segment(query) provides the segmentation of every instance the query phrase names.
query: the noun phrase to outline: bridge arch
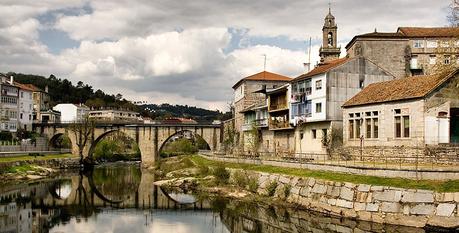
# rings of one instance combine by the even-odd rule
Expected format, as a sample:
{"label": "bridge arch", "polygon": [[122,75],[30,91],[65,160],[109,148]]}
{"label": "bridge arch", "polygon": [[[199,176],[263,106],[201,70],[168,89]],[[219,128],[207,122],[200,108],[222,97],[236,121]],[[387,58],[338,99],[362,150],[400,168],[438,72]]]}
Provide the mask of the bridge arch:
{"label": "bridge arch", "polygon": [[164,139],[161,143],[158,150],[158,154],[162,152],[166,145],[170,142],[174,140],[174,137],[180,137],[196,141],[196,140],[200,140],[205,143],[206,150],[210,150],[211,147],[210,146],[211,144],[199,134],[195,131],[194,131],[187,129],[181,129],[174,132]]}
{"label": "bridge arch", "polygon": [[138,147],[141,155],[143,153],[142,150],[138,144],[138,140],[127,132],[123,130],[116,128],[114,129],[110,129],[103,132],[99,135],[98,136],[94,135],[94,139],[95,138],[91,143],[88,143],[88,147],[89,147],[87,155],[90,158],[94,158],[94,156],[95,150],[97,146],[102,140],[107,138],[109,136],[116,134],[121,134],[126,137],[132,140],[131,142],[136,144]]}

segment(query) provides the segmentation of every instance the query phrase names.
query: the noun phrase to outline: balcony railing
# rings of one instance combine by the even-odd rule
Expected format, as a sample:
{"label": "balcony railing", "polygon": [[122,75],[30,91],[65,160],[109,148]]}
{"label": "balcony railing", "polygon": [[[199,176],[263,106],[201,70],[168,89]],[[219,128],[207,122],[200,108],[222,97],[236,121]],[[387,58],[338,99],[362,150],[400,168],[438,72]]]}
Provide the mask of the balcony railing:
{"label": "balcony railing", "polygon": [[291,128],[291,127],[288,121],[282,121],[270,120],[269,124],[269,128],[272,129],[286,129]]}
{"label": "balcony railing", "polygon": [[288,107],[289,106],[285,103],[281,104],[271,104],[269,110],[272,111],[284,109],[287,109]]}
{"label": "balcony railing", "polygon": [[268,125],[268,119],[258,119],[256,120],[255,121],[255,125],[258,127],[267,127]]}

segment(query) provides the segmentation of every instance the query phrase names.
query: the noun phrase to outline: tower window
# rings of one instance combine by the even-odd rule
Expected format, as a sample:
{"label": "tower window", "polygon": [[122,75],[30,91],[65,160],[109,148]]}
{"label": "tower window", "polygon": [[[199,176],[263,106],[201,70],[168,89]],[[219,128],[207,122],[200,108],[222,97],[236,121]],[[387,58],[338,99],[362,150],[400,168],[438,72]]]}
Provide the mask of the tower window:
{"label": "tower window", "polygon": [[330,32],[328,34],[328,44],[329,46],[333,46],[333,34],[334,33]]}

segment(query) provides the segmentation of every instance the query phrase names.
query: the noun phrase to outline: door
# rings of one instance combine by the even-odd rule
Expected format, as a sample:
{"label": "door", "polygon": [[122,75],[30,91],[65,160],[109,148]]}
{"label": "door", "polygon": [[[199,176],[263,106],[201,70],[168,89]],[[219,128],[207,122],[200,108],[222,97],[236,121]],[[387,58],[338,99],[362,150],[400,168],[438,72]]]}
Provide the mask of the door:
{"label": "door", "polygon": [[450,113],[450,142],[453,143],[459,143],[459,108],[451,108]]}

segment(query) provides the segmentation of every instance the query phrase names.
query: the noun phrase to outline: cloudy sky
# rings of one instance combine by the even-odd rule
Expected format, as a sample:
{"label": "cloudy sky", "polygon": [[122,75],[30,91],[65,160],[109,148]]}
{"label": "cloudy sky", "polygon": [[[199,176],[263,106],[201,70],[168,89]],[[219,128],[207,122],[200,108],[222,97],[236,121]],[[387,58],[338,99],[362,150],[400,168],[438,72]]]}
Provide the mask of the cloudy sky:
{"label": "cloudy sky", "polygon": [[[127,98],[134,101],[142,100],[154,103],[188,104],[213,109],[225,110],[232,96],[231,86],[243,77],[263,70],[264,53],[267,57],[267,70],[294,77],[304,72],[302,63],[307,61],[306,49],[308,39],[312,37],[312,63],[317,61],[323,20],[328,10],[328,0],[231,0],[39,0],[0,0],[0,48],[2,53],[0,57],[0,72],[10,71],[43,75],[47,77],[51,74],[74,81],[81,80],[112,94],[121,93]],[[338,39],[342,47],[356,34],[374,31],[395,31],[398,26],[446,26],[448,0],[332,0],[332,11],[338,23]]]}

